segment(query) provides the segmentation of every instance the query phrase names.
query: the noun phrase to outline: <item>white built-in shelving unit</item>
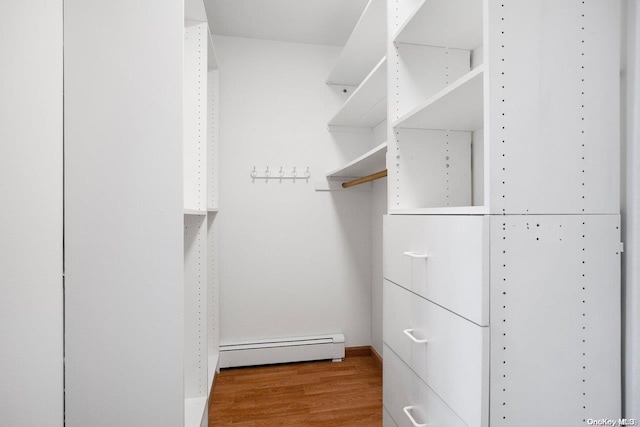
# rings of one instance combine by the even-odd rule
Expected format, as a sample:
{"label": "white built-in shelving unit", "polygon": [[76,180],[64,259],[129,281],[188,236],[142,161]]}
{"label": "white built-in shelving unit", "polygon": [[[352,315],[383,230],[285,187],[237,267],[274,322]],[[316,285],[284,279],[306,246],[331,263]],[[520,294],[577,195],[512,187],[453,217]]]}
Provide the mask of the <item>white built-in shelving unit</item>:
{"label": "white built-in shelving unit", "polygon": [[385,0],[370,0],[366,6],[327,80],[328,84],[350,95],[328,124],[328,129],[333,132],[358,133],[369,133],[372,137],[368,148],[363,154],[326,174],[328,180],[344,180],[348,178],[358,178],[385,170],[386,143],[382,144],[373,140],[373,129],[385,123],[387,119],[387,72],[388,68],[386,55],[386,9]]}
{"label": "white built-in shelving unit", "polygon": [[203,7],[200,2],[190,2],[185,5],[184,54],[184,129],[183,143],[184,201],[184,329],[184,362],[185,426],[206,426],[208,422],[208,400],[218,365],[218,279],[217,268],[218,258],[217,225],[215,219],[219,209],[218,198],[218,63]]}
{"label": "white built-in shelving unit", "polygon": [[485,71],[483,41],[483,2],[475,0],[425,0],[421,2],[392,0],[398,7],[389,21],[389,87],[393,89],[389,107],[391,128],[389,150],[394,161],[389,163],[389,199],[394,201],[389,205],[390,213],[442,213],[442,208],[449,208],[456,213],[486,213],[484,195],[484,106]]}
{"label": "white built-in shelving unit", "polygon": [[533,426],[554,424],[582,425],[589,419],[620,417],[620,318],[606,314],[618,311],[620,292],[619,141],[619,2],[540,0],[525,2],[510,0],[387,0],[388,28],[388,175],[389,213],[384,222],[384,391],[385,425],[437,425],[479,427]]}

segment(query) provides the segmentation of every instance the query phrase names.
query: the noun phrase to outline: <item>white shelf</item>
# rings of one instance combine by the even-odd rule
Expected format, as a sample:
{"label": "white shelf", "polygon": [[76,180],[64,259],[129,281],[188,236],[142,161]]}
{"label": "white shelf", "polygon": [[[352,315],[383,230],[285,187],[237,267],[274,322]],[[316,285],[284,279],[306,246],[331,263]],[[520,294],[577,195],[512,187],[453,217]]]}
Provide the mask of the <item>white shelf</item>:
{"label": "white shelf", "polygon": [[476,68],[442,90],[422,104],[403,116],[393,124],[394,127],[403,128],[472,131],[483,128],[483,74],[484,66],[480,65]]}
{"label": "white shelf", "polygon": [[488,207],[484,206],[457,206],[455,207],[442,207],[420,208],[398,209],[390,209],[388,214],[395,215],[393,214],[412,215],[485,215],[490,213]]}
{"label": "white shelf", "polygon": [[385,55],[386,49],[386,17],[384,0],[370,0],[338,58],[336,63],[327,80],[328,84],[350,85],[355,86],[360,84],[379,59]]}
{"label": "white shelf", "polygon": [[189,398],[184,399],[184,427],[200,427],[202,419],[205,413],[207,407],[207,403],[208,397],[204,396],[205,397]]}
{"label": "white shelf", "polygon": [[331,129],[332,126],[362,127],[370,128],[374,127],[386,119],[387,109],[387,76],[386,57],[383,57],[363,81],[361,85],[355,90],[335,116],[328,123]]}
{"label": "white shelf", "polygon": [[380,171],[386,169],[386,161],[387,143],[385,142],[354,160],[341,167],[326,174],[327,178],[336,178],[340,177],[357,178],[369,175]]}
{"label": "white shelf", "polygon": [[183,213],[185,214],[183,215],[191,215],[202,216],[206,216],[207,212],[206,210],[188,209],[184,209]]}
{"label": "white shelf", "polygon": [[395,42],[407,43],[472,50],[482,45],[483,41],[483,2],[479,0],[423,0],[418,7],[399,30],[395,38]]}
{"label": "white shelf", "polygon": [[219,208],[217,207],[208,207],[206,212],[215,213],[219,212]]}

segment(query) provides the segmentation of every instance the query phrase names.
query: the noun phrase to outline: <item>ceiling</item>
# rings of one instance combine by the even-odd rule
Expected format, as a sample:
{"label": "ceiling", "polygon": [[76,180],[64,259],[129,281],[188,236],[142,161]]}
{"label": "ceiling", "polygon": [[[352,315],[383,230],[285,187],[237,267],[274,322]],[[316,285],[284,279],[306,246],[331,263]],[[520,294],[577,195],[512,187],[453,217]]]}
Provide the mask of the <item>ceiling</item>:
{"label": "ceiling", "polygon": [[220,35],[304,43],[340,46],[344,45],[366,5],[368,0],[204,0],[209,24],[212,34]]}

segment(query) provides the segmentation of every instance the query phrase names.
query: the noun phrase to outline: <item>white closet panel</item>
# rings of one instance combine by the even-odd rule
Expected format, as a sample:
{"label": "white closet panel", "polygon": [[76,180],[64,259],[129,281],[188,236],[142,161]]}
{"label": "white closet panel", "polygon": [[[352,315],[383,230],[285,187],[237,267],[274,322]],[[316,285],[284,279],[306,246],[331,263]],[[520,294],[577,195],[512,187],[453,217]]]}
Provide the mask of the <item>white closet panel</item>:
{"label": "white closet panel", "polygon": [[183,381],[184,300],[183,275],[182,113],[183,4],[181,0],[102,1],[66,0],[65,5],[65,247],[66,257],[65,324],[66,426],[181,426],[184,418]]}
{"label": "white closet panel", "polygon": [[207,188],[207,182],[210,178],[206,168],[207,162],[207,125],[208,117],[207,113],[208,101],[207,93],[208,75],[208,69],[207,54],[209,41],[208,26],[206,22],[186,21],[184,29],[184,47],[183,102],[184,116],[183,136],[184,208],[205,212],[207,208],[208,197]]}
{"label": "white closet panel", "polygon": [[529,426],[536,419],[536,425],[574,425],[576,420],[621,417],[620,336],[620,244],[619,215],[573,215],[551,216],[491,216],[491,256],[494,267],[491,272],[491,427]]}
{"label": "white closet panel", "polygon": [[207,221],[206,216],[184,215],[184,297],[185,305],[184,309],[185,317],[184,323],[185,337],[185,398],[207,397],[208,364],[207,324],[208,313],[207,294],[208,289],[207,282]]}
{"label": "white closet panel", "polygon": [[491,149],[486,151],[491,171],[490,193],[491,213],[502,214],[544,213],[548,214],[595,213],[614,214],[619,212],[620,162],[620,136],[619,98],[620,94],[620,6],[619,0],[603,1],[538,0],[523,2],[488,2],[488,45],[485,51],[489,71],[485,99],[489,110],[485,117]]}
{"label": "white closet panel", "polygon": [[0,426],[63,426],[63,254],[62,235],[63,231],[62,180],[63,133],[62,89],[63,45],[62,0],[8,0],[0,2],[0,56],[2,60],[0,84],[0,218],[0,376]]}

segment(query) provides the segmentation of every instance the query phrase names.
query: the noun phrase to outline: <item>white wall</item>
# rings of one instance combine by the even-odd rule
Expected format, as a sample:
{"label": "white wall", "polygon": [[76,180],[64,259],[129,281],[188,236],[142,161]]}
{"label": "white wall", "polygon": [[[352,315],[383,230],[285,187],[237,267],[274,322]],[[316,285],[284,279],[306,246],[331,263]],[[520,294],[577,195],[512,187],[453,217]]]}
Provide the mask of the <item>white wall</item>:
{"label": "white wall", "polygon": [[0,124],[0,307],[0,426],[63,426],[63,373],[62,196],[62,0],[5,0],[0,3]]}
{"label": "white wall", "polygon": [[183,353],[184,343],[182,134],[183,0],[65,0],[64,33],[65,129],[65,373],[67,426],[178,426],[183,424]]}
{"label": "white wall", "polygon": [[[357,156],[374,144],[370,135],[329,134],[325,125],[345,99],[324,83],[340,49],[332,47],[215,36],[214,41],[220,63],[220,128],[221,132],[220,207],[220,258],[221,342],[251,339],[341,332],[345,334],[347,346],[371,345],[371,191],[315,192],[314,180],[323,180],[326,172]],[[255,165],[260,173],[268,166],[275,172],[281,165],[287,173],[295,165],[300,172],[309,166],[312,176],[309,183],[251,180],[250,172]]]}
{"label": "white wall", "polygon": [[625,249],[623,256],[623,285],[624,335],[624,376],[625,408],[624,415],[628,418],[640,418],[640,210],[640,125],[638,115],[640,111],[640,57],[638,57],[638,30],[640,22],[640,9],[635,0],[626,0],[623,8],[623,27],[627,33],[623,33],[622,100],[622,133],[623,173],[622,182],[626,184],[626,189],[622,190],[623,238]]}

